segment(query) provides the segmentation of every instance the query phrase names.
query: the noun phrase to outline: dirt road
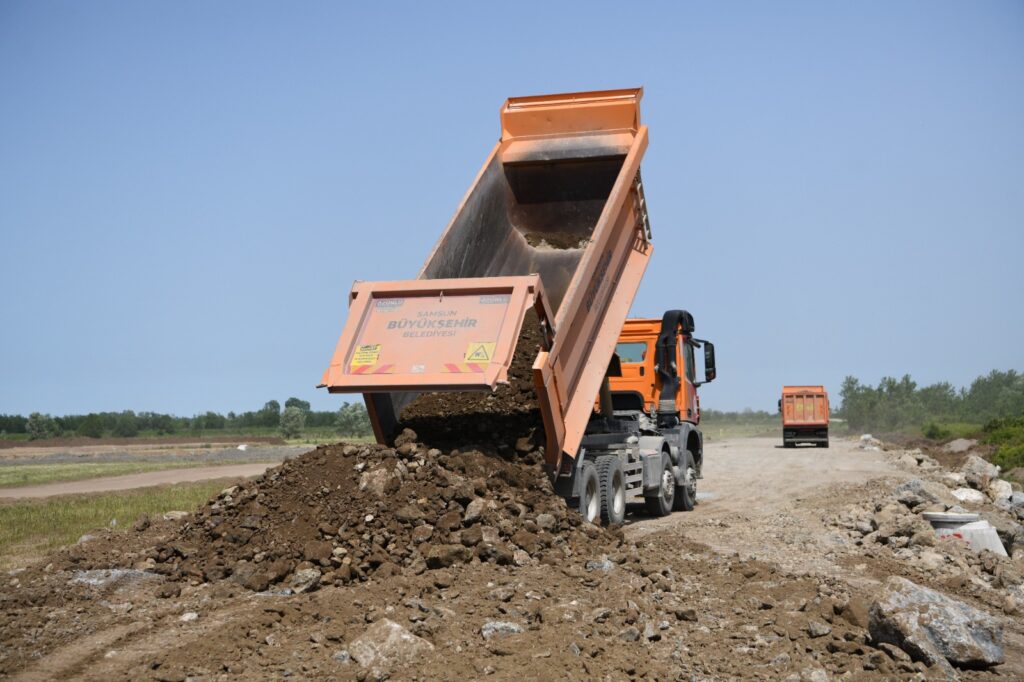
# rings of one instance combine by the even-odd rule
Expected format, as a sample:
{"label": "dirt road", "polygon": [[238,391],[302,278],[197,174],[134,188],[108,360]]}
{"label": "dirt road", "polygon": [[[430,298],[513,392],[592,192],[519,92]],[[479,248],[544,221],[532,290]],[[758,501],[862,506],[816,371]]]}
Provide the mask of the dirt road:
{"label": "dirt road", "polygon": [[63,495],[118,491],[162,485],[226,478],[247,478],[259,475],[277,463],[271,462],[173,469],[110,477],[93,478],[82,480],[12,488],[0,489],[0,499],[42,498]]}

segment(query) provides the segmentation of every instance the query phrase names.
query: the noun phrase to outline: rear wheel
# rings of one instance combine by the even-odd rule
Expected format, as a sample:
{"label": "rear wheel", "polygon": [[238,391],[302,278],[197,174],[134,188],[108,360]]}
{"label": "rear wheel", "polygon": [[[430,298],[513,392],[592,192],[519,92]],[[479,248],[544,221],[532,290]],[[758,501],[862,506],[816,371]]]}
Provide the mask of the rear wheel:
{"label": "rear wheel", "polygon": [[601,489],[597,470],[593,463],[585,461],[579,469],[580,482],[579,510],[585,521],[597,524],[601,519]]}
{"label": "rear wheel", "polygon": [[601,511],[601,518],[604,523],[610,525],[623,523],[626,509],[624,474],[622,464],[618,457],[612,455],[600,456],[596,461],[596,466],[600,483]]}
{"label": "rear wheel", "polygon": [[669,457],[664,455],[661,459],[661,470],[658,489],[645,496],[645,503],[648,513],[655,516],[665,516],[671,513],[674,503],[676,484]]}
{"label": "rear wheel", "polygon": [[678,511],[692,511],[696,505],[697,493],[697,473],[692,453],[688,449],[685,453],[684,462],[682,466],[683,480],[682,484],[676,485],[675,489],[673,510]]}

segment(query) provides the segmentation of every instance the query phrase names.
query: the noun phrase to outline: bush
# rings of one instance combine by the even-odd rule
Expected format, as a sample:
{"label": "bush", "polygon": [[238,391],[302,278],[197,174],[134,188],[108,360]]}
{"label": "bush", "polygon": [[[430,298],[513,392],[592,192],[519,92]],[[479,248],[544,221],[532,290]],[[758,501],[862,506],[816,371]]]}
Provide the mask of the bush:
{"label": "bush", "polygon": [[335,427],[339,435],[353,437],[364,437],[372,434],[372,428],[364,405],[357,403],[350,403],[343,406],[338,412],[335,419]]}
{"label": "bush", "polygon": [[42,439],[55,437],[59,435],[60,430],[55,420],[51,416],[35,412],[30,415],[26,423],[26,431],[29,435],[30,440]]}
{"label": "bush", "polygon": [[280,418],[280,428],[282,435],[286,438],[297,438],[301,435],[305,425],[305,413],[300,407],[292,406],[285,409]]}
{"label": "bush", "polygon": [[950,437],[952,433],[950,430],[933,421],[928,423],[922,428],[922,432],[925,437],[934,440],[942,440]]}
{"label": "bush", "polygon": [[988,422],[983,429],[985,442],[997,446],[996,450],[992,456],[992,461],[1000,466],[1006,471],[1019,467],[1024,467],[1024,415],[1017,417],[994,419]]}
{"label": "bush", "polygon": [[77,435],[84,437],[95,438],[101,438],[104,434],[103,419],[97,414],[91,413],[82,421],[77,430]]}

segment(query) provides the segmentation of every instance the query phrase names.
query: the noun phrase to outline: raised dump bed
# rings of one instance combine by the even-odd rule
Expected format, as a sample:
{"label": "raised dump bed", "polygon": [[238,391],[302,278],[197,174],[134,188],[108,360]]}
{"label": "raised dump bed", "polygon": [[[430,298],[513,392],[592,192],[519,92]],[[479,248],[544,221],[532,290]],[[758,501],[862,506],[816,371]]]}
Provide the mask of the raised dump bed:
{"label": "raised dump bed", "polygon": [[639,123],[640,89],[507,99],[501,111],[501,137],[415,280],[391,282],[356,282],[350,297],[350,314],[322,384],[332,392],[363,392],[378,441],[392,439],[400,411],[421,391],[490,390],[505,381],[526,311],[534,309],[543,344],[532,369],[547,440],[546,455],[550,467],[557,468],[563,454],[576,454],[616,342],[651,253],[650,233],[639,170],[647,142],[647,128]]}

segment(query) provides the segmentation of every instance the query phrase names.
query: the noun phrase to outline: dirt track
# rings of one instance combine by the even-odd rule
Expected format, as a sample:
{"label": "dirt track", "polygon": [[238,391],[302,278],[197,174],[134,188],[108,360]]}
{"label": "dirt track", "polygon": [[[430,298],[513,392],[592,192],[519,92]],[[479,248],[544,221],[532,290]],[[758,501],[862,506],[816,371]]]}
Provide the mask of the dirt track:
{"label": "dirt track", "polygon": [[[94,540],[54,557],[48,568],[30,568],[1,589],[0,673],[18,679],[244,679],[286,676],[316,679],[383,679],[346,658],[357,640],[385,617],[432,643],[433,649],[389,671],[393,679],[479,678],[508,679],[559,677],[570,679],[830,679],[850,672],[853,679],[935,679],[939,672],[871,647],[859,618],[881,581],[897,574],[956,596],[1001,617],[1002,592],[976,579],[975,568],[963,563],[965,580],[946,580],[948,573],[925,573],[884,545],[864,546],[835,522],[847,509],[889,496],[899,482],[926,474],[900,464],[896,454],[859,450],[850,442],[834,442],[830,450],[777,448],[775,439],[733,439],[708,445],[702,500],[695,511],[658,519],[632,518],[619,545],[611,541],[604,556],[585,550],[567,555],[551,566],[535,558],[518,567],[479,562],[324,586],[312,594],[252,593],[229,581],[180,583],[180,595],[156,573],[131,570],[110,578],[81,569],[98,568],[113,555],[124,568],[146,569],[147,548],[178,536],[174,525],[156,524],[144,533]],[[1024,642],[1019,624],[1006,618],[1006,663],[991,672],[964,671],[961,679],[1024,677]],[[488,640],[480,635],[486,622],[518,623],[523,632]],[[831,634],[807,634],[816,627]]]}
{"label": "dirt track", "polygon": [[81,480],[11,488],[0,489],[0,499],[40,498],[64,495],[128,490],[147,487],[225,478],[247,478],[259,475],[277,463],[270,462],[163,470],[109,477],[101,477]]}

